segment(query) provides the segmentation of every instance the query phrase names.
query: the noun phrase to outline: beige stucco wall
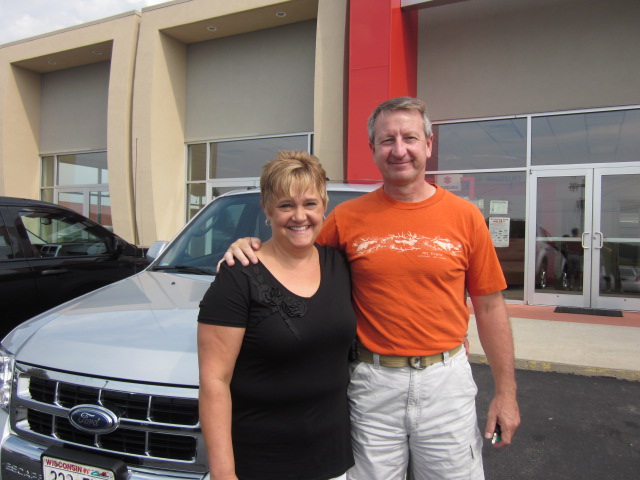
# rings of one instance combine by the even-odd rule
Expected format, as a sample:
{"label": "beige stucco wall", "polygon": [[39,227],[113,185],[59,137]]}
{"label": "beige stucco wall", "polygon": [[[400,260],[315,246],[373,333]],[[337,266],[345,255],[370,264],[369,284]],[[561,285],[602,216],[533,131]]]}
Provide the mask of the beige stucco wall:
{"label": "beige stucco wall", "polygon": [[640,104],[638,46],[640,42],[640,3],[636,0],[472,0],[421,10],[419,17],[419,33],[418,94],[429,104],[432,118],[436,120],[468,118],[568,110],[584,108]]}
{"label": "beige stucco wall", "polygon": [[330,179],[341,180],[346,178],[345,145],[344,141],[346,128],[344,115],[346,100],[346,62],[347,48],[346,42],[347,18],[347,0],[320,0],[318,8],[316,43],[314,99],[314,153],[319,157]]}
{"label": "beige stucco wall", "polygon": [[139,17],[135,14],[126,28],[122,27],[113,38],[113,53],[111,61],[107,123],[107,145],[109,180],[109,189],[111,198],[114,227],[114,231],[133,243],[139,243],[133,208],[135,199],[133,185],[134,156],[135,148],[132,139],[132,108],[133,86],[135,75],[135,61],[138,41]]}
{"label": "beige stucco wall", "polygon": [[38,147],[40,120],[40,75],[22,68],[13,66],[6,60],[5,52],[0,50],[0,107],[0,194],[7,196],[18,196],[34,198],[39,198],[38,189],[40,178]]}
{"label": "beige stucco wall", "polygon": [[316,36],[315,19],[188,45],[186,136],[187,142],[214,139],[221,139],[313,131],[314,73],[315,42]]}
{"label": "beige stucco wall", "polygon": [[185,150],[184,145],[186,66],[186,45],[161,33],[147,24],[141,28],[141,38],[136,67],[137,75],[134,91],[133,126],[134,189],[136,199],[135,210],[140,244],[149,246],[154,240],[170,240],[184,223],[185,183]]}

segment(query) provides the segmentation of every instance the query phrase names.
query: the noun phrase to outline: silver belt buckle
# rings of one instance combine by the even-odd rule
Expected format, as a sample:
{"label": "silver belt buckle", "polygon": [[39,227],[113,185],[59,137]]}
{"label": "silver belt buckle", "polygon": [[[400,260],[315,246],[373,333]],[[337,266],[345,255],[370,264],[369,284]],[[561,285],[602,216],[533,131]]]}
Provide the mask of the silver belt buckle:
{"label": "silver belt buckle", "polygon": [[421,357],[417,356],[415,356],[409,358],[409,363],[410,367],[419,370],[425,369],[426,365],[423,366],[421,363]]}

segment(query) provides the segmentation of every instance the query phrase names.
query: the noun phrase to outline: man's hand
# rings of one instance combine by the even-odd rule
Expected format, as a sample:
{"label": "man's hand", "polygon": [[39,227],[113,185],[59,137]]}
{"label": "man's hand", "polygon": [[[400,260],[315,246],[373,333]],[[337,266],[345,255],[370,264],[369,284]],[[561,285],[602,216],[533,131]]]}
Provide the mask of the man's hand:
{"label": "man's hand", "polygon": [[484,435],[485,439],[490,440],[499,424],[501,432],[499,441],[492,443],[494,447],[499,449],[507,446],[511,444],[514,434],[520,423],[520,417],[519,408],[515,396],[509,395],[500,396],[496,395],[491,402],[489,407]]}
{"label": "man's hand", "polygon": [[230,266],[234,265],[236,258],[242,265],[246,266],[251,263],[255,264],[258,263],[258,259],[254,252],[255,250],[259,250],[261,246],[261,239],[254,237],[245,237],[234,241],[217,265],[217,273],[219,273],[221,263],[224,261]]}

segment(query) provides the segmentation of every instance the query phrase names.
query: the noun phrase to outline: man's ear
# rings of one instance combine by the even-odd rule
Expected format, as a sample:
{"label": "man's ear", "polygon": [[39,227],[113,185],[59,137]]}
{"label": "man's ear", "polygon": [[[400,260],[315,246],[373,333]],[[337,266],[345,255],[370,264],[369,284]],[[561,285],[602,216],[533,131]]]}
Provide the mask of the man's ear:
{"label": "man's ear", "polygon": [[434,135],[432,134],[431,136],[426,139],[426,150],[427,158],[431,158],[433,145]]}

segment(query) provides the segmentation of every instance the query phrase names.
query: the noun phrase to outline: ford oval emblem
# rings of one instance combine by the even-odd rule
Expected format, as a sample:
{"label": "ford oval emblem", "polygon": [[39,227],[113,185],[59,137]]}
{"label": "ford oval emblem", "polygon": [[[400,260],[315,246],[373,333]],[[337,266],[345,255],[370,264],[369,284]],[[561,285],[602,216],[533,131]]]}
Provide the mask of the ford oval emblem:
{"label": "ford oval emblem", "polygon": [[74,407],[70,411],[68,417],[71,424],[78,429],[84,432],[94,434],[107,434],[116,430],[119,424],[119,418],[111,411],[101,406],[84,404]]}

